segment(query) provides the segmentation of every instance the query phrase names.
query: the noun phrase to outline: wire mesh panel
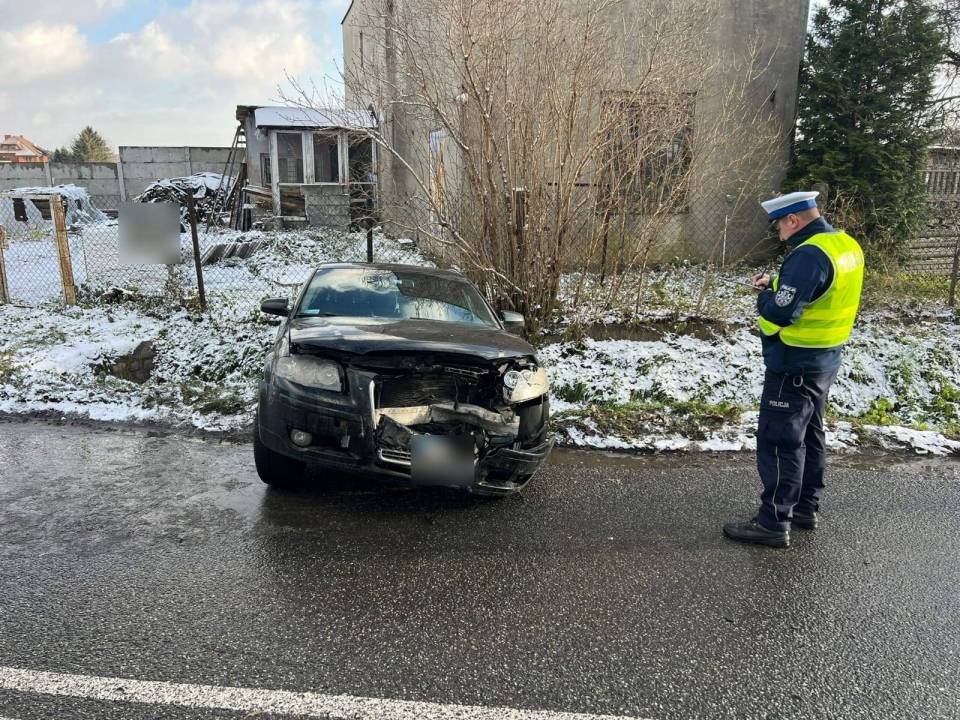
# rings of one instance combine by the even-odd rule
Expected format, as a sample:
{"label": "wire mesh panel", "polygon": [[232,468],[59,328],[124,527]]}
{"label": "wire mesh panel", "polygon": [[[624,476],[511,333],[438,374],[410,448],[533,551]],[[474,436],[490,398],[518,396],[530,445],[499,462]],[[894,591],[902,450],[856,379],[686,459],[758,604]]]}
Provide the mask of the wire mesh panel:
{"label": "wire mesh panel", "polygon": [[63,286],[60,274],[61,270],[53,214],[53,197],[45,198],[8,193],[0,195],[0,275],[0,302],[34,305],[63,299]]}

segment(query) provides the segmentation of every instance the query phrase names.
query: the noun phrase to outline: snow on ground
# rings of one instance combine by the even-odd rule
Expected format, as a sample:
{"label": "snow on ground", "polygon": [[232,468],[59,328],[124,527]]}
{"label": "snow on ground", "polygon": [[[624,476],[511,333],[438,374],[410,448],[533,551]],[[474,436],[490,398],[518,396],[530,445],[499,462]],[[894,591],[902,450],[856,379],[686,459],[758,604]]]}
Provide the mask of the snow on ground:
{"label": "snow on ground", "polygon": [[[115,234],[84,232],[71,237],[71,250],[86,306],[73,308],[0,306],[0,413],[54,412],[111,420],[149,421],[215,430],[238,429],[250,421],[263,360],[277,329],[255,310],[260,297],[293,294],[316,264],[327,261],[353,261],[365,259],[365,235],[322,230],[274,233],[221,231],[201,237],[202,250],[216,242],[260,241],[262,245],[249,259],[230,259],[204,269],[210,310],[204,314],[155,301],[110,304],[95,298],[99,291],[117,284],[156,294],[169,278],[165,270],[124,268],[114,254]],[[551,378],[551,400],[557,437],[563,444],[611,449],[720,451],[752,449],[763,370],[759,339],[753,332],[753,293],[738,281],[750,270],[714,276],[703,293],[703,269],[688,266],[649,272],[638,295],[635,278],[628,279],[623,302],[610,304],[602,298],[603,287],[592,277],[577,291],[577,277],[564,278],[558,321],[543,338],[539,352]],[[846,351],[844,364],[832,394],[828,418],[828,443],[837,450],[869,445],[939,454],[960,453],[960,337],[952,318],[927,315],[905,319],[893,311],[871,309],[864,315]],[[116,378],[105,369],[147,339],[155,342],[156,364],[150,379],[141,385]],[[375,242],[378,261],[429,264],[411,243],[391,241],[378,234]],[[7,256],[13,287],[43,260],[36,255]],[[560,339],[578,324],[610,339]],[[183,238],[185,260],[177,278],[189,287],[189,235]]]}
{"label": "snow on ground", "polygon": [[[694,336],[671,332],[675,322],[664,323],[660,339],[616,339],[550,343],[538,350],[551,378],[551,405],[562,440],[577,446],[654,450],[681,449],[707,450],[748,449],[755,447],[756,412],[764,373],[759,340],[747,318],[733,317],[730,322]],[[867,314],[858,326],[845,350],[844,362],[831,393],[827,424],[829,443],[836,449],[868,443],[885,448],[910,447],[921,453],[945,454],[960,453],[960,335],[953,320],[915,320],[909,323]],[[633,321],[648,334],[650,325],[663,319],[656,313]],[[632,328],[619,328],[629,336]]]}
{"label": "snow on ground", "polygon": [[[319,229],[307,231],[276,233],[256,231],[243,233],[232,230],[201,231],[198,236],[201,255],[215,244],[258,241],[264,244],[249,260],[229,259],[204,267],[204,283],[208,296],[228,303],[271,295],[289,294],[318,262],[341,260],[361,261],[366,258],[366,236],[362,233],[347,233]],[[75,285],[99,293],[111,286],[119,286],[146,294],[162,294],[171,280],[188,289],[196,286],[193,262],[192,239],[189,233],[181,234],[181,264],[169,271],[163,266],[129,266],[121,261],[119,251],[119,230],[116,220],[80,226],[68,235]],[[13,238],[4,254],[11,298],[14,303],[36,304],[61,297],[57,249],[50,233],[39,232],[27,237]],[[378,262],[423,263],[424,258],[409,245],[386,240],[379,232],[375,239]]]}
{"label": "snow on ground", "polygon": [[[55,412],[104,420],[184,424],[207,430],[233,430],[250,423],[257,382],[276,329],[256,309],[261,296],[293,294],[319,262],[356,261],[366,258],[365,235],[324,231],[288,233],[219,233],[218,241],[261,239],[265,244],[248,260],[228,261],[223,268],[211,269],[205,276],[215,279],[208,286],[209,311],[204,314],[165,305],[155,298],[114,305],[97,300],[92,306],[63,308],[51,303],[33,307],[0,305],[0,412],[17,413]],[[142,385],[112,376],[105,369],[148,339],[155,343],[155,367],[148,381]],[[424,264],[428,263],[410,243],[395,242],[379,235],[374,239],[378,261]],[[116,276],[100,277],[96,287],[107,287]],[[126,286],[136,277],[125,274]]]}

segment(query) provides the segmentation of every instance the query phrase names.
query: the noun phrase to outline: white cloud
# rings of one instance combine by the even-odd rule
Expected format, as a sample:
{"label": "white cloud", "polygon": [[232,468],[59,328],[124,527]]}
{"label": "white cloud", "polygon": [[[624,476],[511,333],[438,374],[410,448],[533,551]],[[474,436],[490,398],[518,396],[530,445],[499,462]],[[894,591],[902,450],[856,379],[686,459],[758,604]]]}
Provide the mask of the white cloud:
{"label": "white cloud", "polygon": [[[230,0],[196,0],[191,6],[158,18],[137,32],[118,35],[110,44],[123,49],[126,60],[137,66],[140,74],[150,77],[169,77],[174,74],[193,73],[205,82],[225,81],[249,94],[260,96],[264,93],[275,95],[276,86],[284,82],[285,74],[296,75],[318,69],[333,53],[333,42],[316,43],[310,32],[321,21],[319,14],[328,13],[330,0],[314,5],[297,0],[262,0],[240,3]],[[332,0],[342,5],[344,0]]]}
{"label": "white cloud", "polygon": [[[0,36],[0,66],[6,76],[31,56],[46,59],[61,55],[56,74],[46,75],[40,83],[25,83],[12,92],[8,82],[0,90],[0,107],[7,106],[0,132],[20,132],[44,146],[54,147],[67,143],[83,125],[91,124],[103,134],[111,145],[160,144],[229,145],[235,128],[235,105],[276,101],[286,73],[322,85],[326,73],[335,74],[333,63],[340,50],[339,22],[350,0],[195,0],[188,8],[170,9],[159,3],[156,13],[146,24],[115,36],[111,41],[89,45],[74,25],[50,26],[31,21],[16,27],[5,24]],[[11,48],[4,44],[35,26],[43,29],[34,49]],[[50,27],[60,27],[60,35],[51,32]],[[50,64],[37,66],[49,73]],[[57,48],[69,46],[69,53]]]}
{"label": "white cloud", "polygon": [[185,58],[173,39],[157,22],[150,22],[141,30],[135,34],[127,33],[120,34],[112,40],[111,44],[122,48],[128,60],[136,64],[140,70],[150,75],[160,77],[176,75],[185,72]]}
{"label": "white cloud", "polygon": [[40,78],[61,76],[74,73],[90,59],[91,54],[85,37],[80,34],[77,26],[69,24],[47,25],[40,22],[34,22],[24,26],[0,32],[0,75],[8,86],[14,87],[31,83]]}
{"label": "white cloud", "polygon": [[15,27],[32,22],[51,24],[61,23],[78,24],[97,20],[121,9],[128,5],[128,0],[41,0],[34,2],[23,0],[11,0],[7,2],[0,2],[5,27]]}

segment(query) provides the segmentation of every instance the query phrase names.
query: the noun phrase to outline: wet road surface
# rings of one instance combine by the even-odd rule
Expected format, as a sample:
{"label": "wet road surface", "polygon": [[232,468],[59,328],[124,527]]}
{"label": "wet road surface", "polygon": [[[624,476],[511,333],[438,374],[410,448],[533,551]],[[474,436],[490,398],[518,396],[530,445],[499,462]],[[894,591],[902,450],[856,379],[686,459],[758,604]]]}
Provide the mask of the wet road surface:
{"label": "wet road surface", "polygon": [[[531,711],[654,718],[960,718],[960,462],[847,459],[834,463],[822,530],[794,533],[792,548],[782,551],[736,545],[719,534],[723,520],[751,513],[759,488],[750,456],[634,458],[559,452],[522,495],[500,501],[474,500],[440,491],[393,489],[320,476],[309,493],[269,491],[256,477],[250,446],[147,433],[26,422],[0,422],[0,716],[8,718],[212,718],[320,716],[338,696],[386,700],[384,706],[347,704],[337,711],[359,717],[494,717]],[[269,705],[282,695],[266,693],[243,704],[218,703],[227,687],[314,693],[299,705]],[[113,678],[161,683],[124,686]]]}

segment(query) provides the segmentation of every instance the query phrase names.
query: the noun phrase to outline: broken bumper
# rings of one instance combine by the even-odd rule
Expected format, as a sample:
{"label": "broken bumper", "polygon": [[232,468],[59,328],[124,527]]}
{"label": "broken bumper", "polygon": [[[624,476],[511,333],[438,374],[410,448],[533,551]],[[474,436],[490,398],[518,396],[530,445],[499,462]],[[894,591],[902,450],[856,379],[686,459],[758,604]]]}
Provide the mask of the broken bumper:
{"label": "broken bumper", "polygon": [[[401,448],[384,447],[378,440],[377,425],[381,415],[373,408],[368,379],[359,378],[349,393],[303,392],[285,383],[265,382],[261,384],[258,423],[261,441],[273,451],[298,460],[348,474],[372,476],[411,485],[418,484],[414,477],[410,452]],[[520,490],[545,460],[553,446],[552,440],[542,440],[529,447],[487,447],[476,458],[475,472],[471,481],[450,483],[474,493],[485,495],[506,495]],[[290,436],[294,429],[310,433],[313,441],[306,447],[295,445]],[[544,405],[543,423],[548,411]]]}

